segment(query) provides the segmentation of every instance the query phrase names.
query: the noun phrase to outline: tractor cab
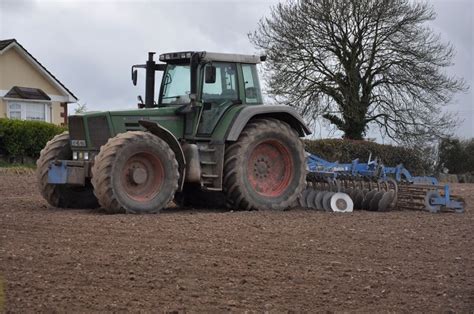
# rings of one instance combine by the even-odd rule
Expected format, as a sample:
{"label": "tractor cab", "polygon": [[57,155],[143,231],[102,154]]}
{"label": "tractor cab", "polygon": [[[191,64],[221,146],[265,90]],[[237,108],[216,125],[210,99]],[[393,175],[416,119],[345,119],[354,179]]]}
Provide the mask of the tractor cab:
{"label": "tractor cab", "polygon": [[[177,107],[176,113],[185,116],[185,137],[207,136],[211,135],[224,113],[232,107],[239,105],[255,105],[262,104],[262,97],[256,65],[266,59],[264,56],[243,55],[205,52],[178,52],[161,54],[159,60],[163,63],[155,63],[154,58],[154,53],[150,51],[148,60],[146,64],[132,66],[132,80],[135,86],[137,82],[137,67],[146,69],[145,96],[145,103],[138,103],[139,108],[146,108]],[[158,97],[155,96],[155,71],[163,71]]]}
{"label": "tractor cab", "polygon": [[[145,102],[140,106],[147,108],[174,105],[191,104],[195,105],[202,104],[207,109],[213,106],[220,106],[228,104],[262,104],[262,96],[260,88],[256,65],[265,60],[265,56],[244,55],[206,52],[181,52],[161,54],[159,58],[162,63],[155,63],[154,58],[154,53],[150,51],[148,60],[146,64],[132,66],[132,84],[137,85],[137,68],[144,68],[146,72],[146,90]],[[164,71],[159,94],[155,103],[155,71]]]}

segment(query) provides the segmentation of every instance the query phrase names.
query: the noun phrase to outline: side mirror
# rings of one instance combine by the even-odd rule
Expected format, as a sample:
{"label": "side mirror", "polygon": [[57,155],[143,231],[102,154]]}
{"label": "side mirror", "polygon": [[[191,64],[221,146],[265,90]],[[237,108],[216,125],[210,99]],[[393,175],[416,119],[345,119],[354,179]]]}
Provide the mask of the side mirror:
{"label": "side mirror", "polygon": [[134,86],[138,85],[137,84],[137,71],[136,69],[132,71],[132,81]]}
{"label": "side mirror", "polygon": [[216,82],[216,67],[212,65],[209,65],[205,67],[205,83],[208,84],[212,84]]}

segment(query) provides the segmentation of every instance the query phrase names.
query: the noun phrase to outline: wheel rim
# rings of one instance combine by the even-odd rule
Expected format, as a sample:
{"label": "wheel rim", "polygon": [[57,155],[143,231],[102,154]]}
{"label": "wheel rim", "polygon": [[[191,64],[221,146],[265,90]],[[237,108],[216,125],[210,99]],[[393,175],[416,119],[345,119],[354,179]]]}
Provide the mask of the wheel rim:
{"label": "wheel rim", "polygon": [[156,156],[147,152],[139,152],[129,157],[122,170],[121,183],[123,190],[128,197],[139,202],[145,202],[154,198],[160,191],[164,181],[164,172],[161,160]]}
{"label": "wheel rim", "polygon": [[283,194],[290,184],[293,173],[293,164],[291,155],[288,149],[282,144],[275,140],[268,140],[260,143],[255,147],[250,155],[247,166],[248,179],[251,186],[255,192],[262,196],[269,197],[277,197]]}

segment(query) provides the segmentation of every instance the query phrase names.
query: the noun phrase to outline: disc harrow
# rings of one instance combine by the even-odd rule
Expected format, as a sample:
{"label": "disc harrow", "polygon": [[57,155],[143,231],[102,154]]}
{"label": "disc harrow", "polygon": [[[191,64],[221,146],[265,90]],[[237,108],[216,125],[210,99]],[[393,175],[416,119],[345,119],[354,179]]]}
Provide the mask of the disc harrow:
{"label": "disc harrow", "polygon": [[315,155],[309,154],[308,159],[308,167],[307,184],[306,188],[300,196],[298,202],[300,207],[331,212],[351,212],[355,209],[362,210],[386,212],[396,208],[404,210],[422,210],[432,212],[449,211],[464,212],[464,204],[463,199],[450,195],[449,185],[440,185],[435,177],[413,177],[408,170],[401,165],[394,167],[387,167],[375,160],[370,161],[370,156],[368,163],[359,163],[358,158],[350,164],[340,164],[336,162],[329,162]]}

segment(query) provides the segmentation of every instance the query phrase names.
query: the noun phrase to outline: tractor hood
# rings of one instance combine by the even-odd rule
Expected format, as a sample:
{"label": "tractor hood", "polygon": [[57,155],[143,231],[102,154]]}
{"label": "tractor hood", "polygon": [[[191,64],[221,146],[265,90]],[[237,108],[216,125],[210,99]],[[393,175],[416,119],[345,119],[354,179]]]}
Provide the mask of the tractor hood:
{"label": "tractor hood", "polygon": [[109,138],[128,131],[142,131],[146,130],[139,124],[139,120],[146,120],[156,122],[171,132],[178,138],[182,137],[184,130],[184,117],[176,114],[176,107],[163,107],[159,108],[135,109],[130,110],[96,111],[87,112],[69,116],[68,123],[71,145],[74,149],[78,148],[82,149],[97,150],[108,141]]}

